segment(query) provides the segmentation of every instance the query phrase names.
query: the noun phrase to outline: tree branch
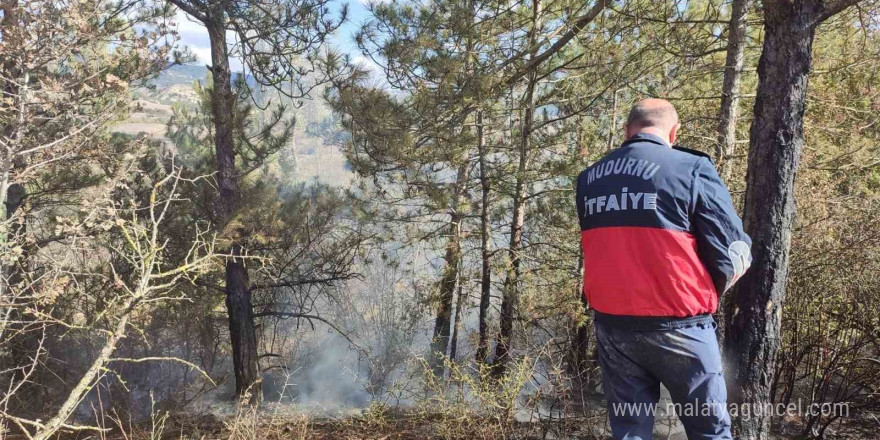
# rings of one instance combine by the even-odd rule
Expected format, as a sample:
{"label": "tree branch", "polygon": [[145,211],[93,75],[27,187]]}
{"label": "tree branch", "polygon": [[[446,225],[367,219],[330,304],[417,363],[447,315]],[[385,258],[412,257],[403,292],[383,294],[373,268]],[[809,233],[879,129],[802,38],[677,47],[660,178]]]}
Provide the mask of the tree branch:
{"label": "tree branch", "polygon": [[548,49],[532,58],[527,65],[518,70],[504,82],[508,85],[512,84],[534,69],[544,61],[559,51],[572,39],[578,34],[600,14],[607,7],[607,0],[599,0],[586,14],[578,19],[569,31],[564,34]]}
{"label": "tree branch", "polygon": [[209,381],[213,386],[217,386],[217,383],[200,367],[191,362],[175,357],[144,357],[140,358],[112,358],[108,360],[108,364],[114,362],[140,363],[153,361],[166,362],[174,362],[183,364],[197,371]]}
{"label": "tree branch", "polygon": [[347,340],[352,345],[366,354],[368,352],[355,342],[345,333],[334,324],[322,317],[315,315],[298,313],[282,312],[268,311],[266,312],[261,312],[252,314],[252,317],[257,318],[271,316],[285,318],[300,318],[310,320],[316,320],[324,323],[330,327]]}
{"label": "tree branch", "polygon": [[205,24],[207,21],[207,15],[203,11],[199,11],[194,5],[187,2],[183,0],[167,0],[172,4],[176,6],[182,10],[193,18]]}
{"label": "tree branch", "polygon": [[255,284],[251,286],[251,290],[255,290],[275,288],[286,287],[295,287],[314,284],[329,285],[337,281],[345,281],[359,277],[359,274],[343,274],[345,275],[334,276],[323,278],[317,278],[301,280],[294,280],[280,281],[275,283],[259,284]]}
{"label": "tree branch", "polygon": [[860,2],[862,0],[837,0],[835,1],[822,2],[824,3],[822,10],[817,18],[815,23],[816,25],[820,24],[831,17],[841,12],[847,8]]}

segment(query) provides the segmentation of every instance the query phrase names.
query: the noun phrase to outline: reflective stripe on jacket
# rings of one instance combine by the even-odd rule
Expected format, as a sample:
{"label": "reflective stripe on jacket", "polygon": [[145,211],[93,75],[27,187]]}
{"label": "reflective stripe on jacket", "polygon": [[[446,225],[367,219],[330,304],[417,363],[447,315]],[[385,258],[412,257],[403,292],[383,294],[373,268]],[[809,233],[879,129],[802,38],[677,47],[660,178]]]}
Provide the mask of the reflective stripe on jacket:
{"label": "reflective stripe on jacket", "polygon": [[751,240],[744,232],[742,224],[733,207],[729,193],[708,156],[703,153],[677,147],[671,148],[656,135],[639,134],[578,175],[577,202],[584,256],[584,294],[592,308],[603,314],[631,316],[686,317],[716,312],[719,296],[743,274],[751,262],[750,248]]}

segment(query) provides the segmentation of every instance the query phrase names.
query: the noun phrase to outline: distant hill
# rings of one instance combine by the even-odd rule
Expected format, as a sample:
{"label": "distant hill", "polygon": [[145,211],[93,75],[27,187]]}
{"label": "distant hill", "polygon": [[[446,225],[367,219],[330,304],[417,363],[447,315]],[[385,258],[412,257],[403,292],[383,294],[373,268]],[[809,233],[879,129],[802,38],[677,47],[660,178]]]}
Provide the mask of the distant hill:
{"label": "distant hill", "polygon": [[[175,65],[165,70],[155,78],[149,82],[147,86],[136,90],[135,97],[141,99],[145,99],[169,105],[176,103],[195,104],[198,96],[193,92],[193,87],[196,82],[206,83],[208,78],[208,70],[205,65],[195,64]],[[255,94],[258,100],[262,99],[261,93],[252,77],[247,76],[247,83],[255,89]],[[232,73],[236,75],[241,73]]]}
{"label": "distant hill", "polygon": [[205,65],[174,65],[163,72],[155,79],[150,82],[158,88],[166,88],[175,85],[190,85],[195,81],[203,81],[207,79],[208,70]]}
{"label": "distant hill", "polygon": [[[208,70],[204,65],[176,65],[167,69],[150,81],[146,87],[139,88],[134,91],[134,98],[141,101],[153,102],[167,106],[180,103],[186,105],[196,105],[198,98],[192,86],[197,82],[203,83],[207,80]],[[168,120],[165,116],[163,123]],[[168,110],[170,116],[170,106]]]}
{"label": "distant hill", "polygon": [[[299,108],[288,109],[296,119],[296,129],[290,146],[279,153],[294,171],[296,181],[317,181],[338,186],[346,186],[351,183],[352,175],[348,168],[343,154],[334,145],[326,145],[323,138],[315,134],[309,127],[322,127],[325,132],[328,126],[333,126],[330,111],[324,105],[320,98],[320,93],[315,93],[316,98],[303,101]],[[195,106],[198,102],[198,98],[193,85],[198,82],[206,83],[208,71],[205,65],[176,65],[164,71],[149,83],[147,87],[137,89],[133,92],[134,104],[130,118],[116,127],[115,131],[132,135],[144,134],[153,138],[171,142],[165,136],[167,122],[173,113],[173,105]],[[258,93],[258,100],[263,97]]]}

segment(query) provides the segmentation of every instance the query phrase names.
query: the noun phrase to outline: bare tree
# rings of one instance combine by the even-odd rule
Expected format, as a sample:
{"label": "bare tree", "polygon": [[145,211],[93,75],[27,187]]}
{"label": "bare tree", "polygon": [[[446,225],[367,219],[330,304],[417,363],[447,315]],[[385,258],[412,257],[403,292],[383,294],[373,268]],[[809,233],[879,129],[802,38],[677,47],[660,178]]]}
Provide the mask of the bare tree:
{"label": "bare tree", "polygon": [[[111,191],[104,192],[107,196],[97,201],[86,215],[68,222],[68,229],[78,231],[65,240],[66,246],[45,253],[41,256],[44,268],[36,279],[14,292],[20,300],[14,305],[22,315],[32,316],[31,326],[43,329],[52,326],[91,332],[102,335],[104,341],[98,353],[47,421],[22,416],[9,406],[16,394],[26,383],[47,354],[41,344],[31,355],[27,364],[14,366],[21,374],[6,384],[6,391],[0,399],[0,420],[11,422],[32,440],[48,440],[60,430],[100,430],[104,428],[70,424],[68,420],[86,396],[111,369],[112,362],[138,362],[144,359],[116,359],[114,354],[120,343],[150,310],[164,302],[186,300],[175,288],[182,282],[190,281],[211,270],[216,258],[212,236],[203,232],[194,237],[187,255],[181,265],[170,264],[164,257],[168,239],[163,236],[161,226],[167,217],[171,206],[182,201],[177,196],[178,186],[182,181],[177,170],[154,184],[146,207],[130,199],[118,202]],[[52,312],[53,302],[63,288],[67,295],[87,297],[89,293],[80,290],[89,279],[102,280],[113,292],[94,322],[84,322],[75,315],[70,319],[57,318]],[[133,167],[123,169],[116,179],[108,182],[108,187],[118,191],[125,186],[125,176],[138,172]],[[107,259],[94,259],[85,267],[79,266],[78,255],[105,255]],[[105,240],[85,239],[97,232],[120,238]],[[184,360],[169,358],[160,360],[183,362],[193,368],[198,368]],[[122,267],[118,267],[111,262],[118,261]],[[10,336],[0,333],[0,338]]]}
{"label": "bare tree", "polygon": [[[43,363],[58,357],[45,355],[55,341],[57,328],[30,313],[37,289],[43,289],[56,297],[64,293],[64,277],[51,277],[56,261],[44,261],[45,254],[79,233],[57,225],[53,218],[70,215],[73,206],[83,203],[81,190],[101,184],[127,160],[119,153],[130,153],[130,145],[111,145],[106,136],[109,127],[130,107],[130,83],[138,84],[166,66],[176,36],[162,25],[171,11],[142,1],[83,1],[11,0],[0,3],[3,14],[0,30],[0,143],[0,200],[4,201],[0,217],[0,359],[3,365],[0,388],[16,382],[17,389],[4,404],[26,414],[27,409],[45,411],[43,398],[48,388],[41,383],[52,370]],[[47,282],[55,288],[43,286]]]}

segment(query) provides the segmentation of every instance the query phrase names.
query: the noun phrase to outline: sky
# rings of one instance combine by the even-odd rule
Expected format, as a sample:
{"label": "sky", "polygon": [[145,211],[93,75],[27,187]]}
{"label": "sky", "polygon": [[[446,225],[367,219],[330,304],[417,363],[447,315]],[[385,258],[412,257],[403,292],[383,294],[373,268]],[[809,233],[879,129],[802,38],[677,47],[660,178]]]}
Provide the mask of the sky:
{"label": "sky", "polygon": [[[337,5],[347,3],[349,7],[348,19],[336,33],[329,38],[329,42],[335,49],[347,53],[357,62],[362,63],[371,68],[375,68],[372,62],[362,56],[354,40],[354,34],[369,15],[367,4],[368,0],[336,0]],[[176,20],[181,39],[180,44],[188,46],[193,54],[197,56],[201,64],[210,65],[210,49],[207,31],[201,24],[187,17],[185,13],[178,10]],[[230,60],[232,71],[242,71],[240,60]],[[230,32],[228,36],[229,42],[234,41]]]}

